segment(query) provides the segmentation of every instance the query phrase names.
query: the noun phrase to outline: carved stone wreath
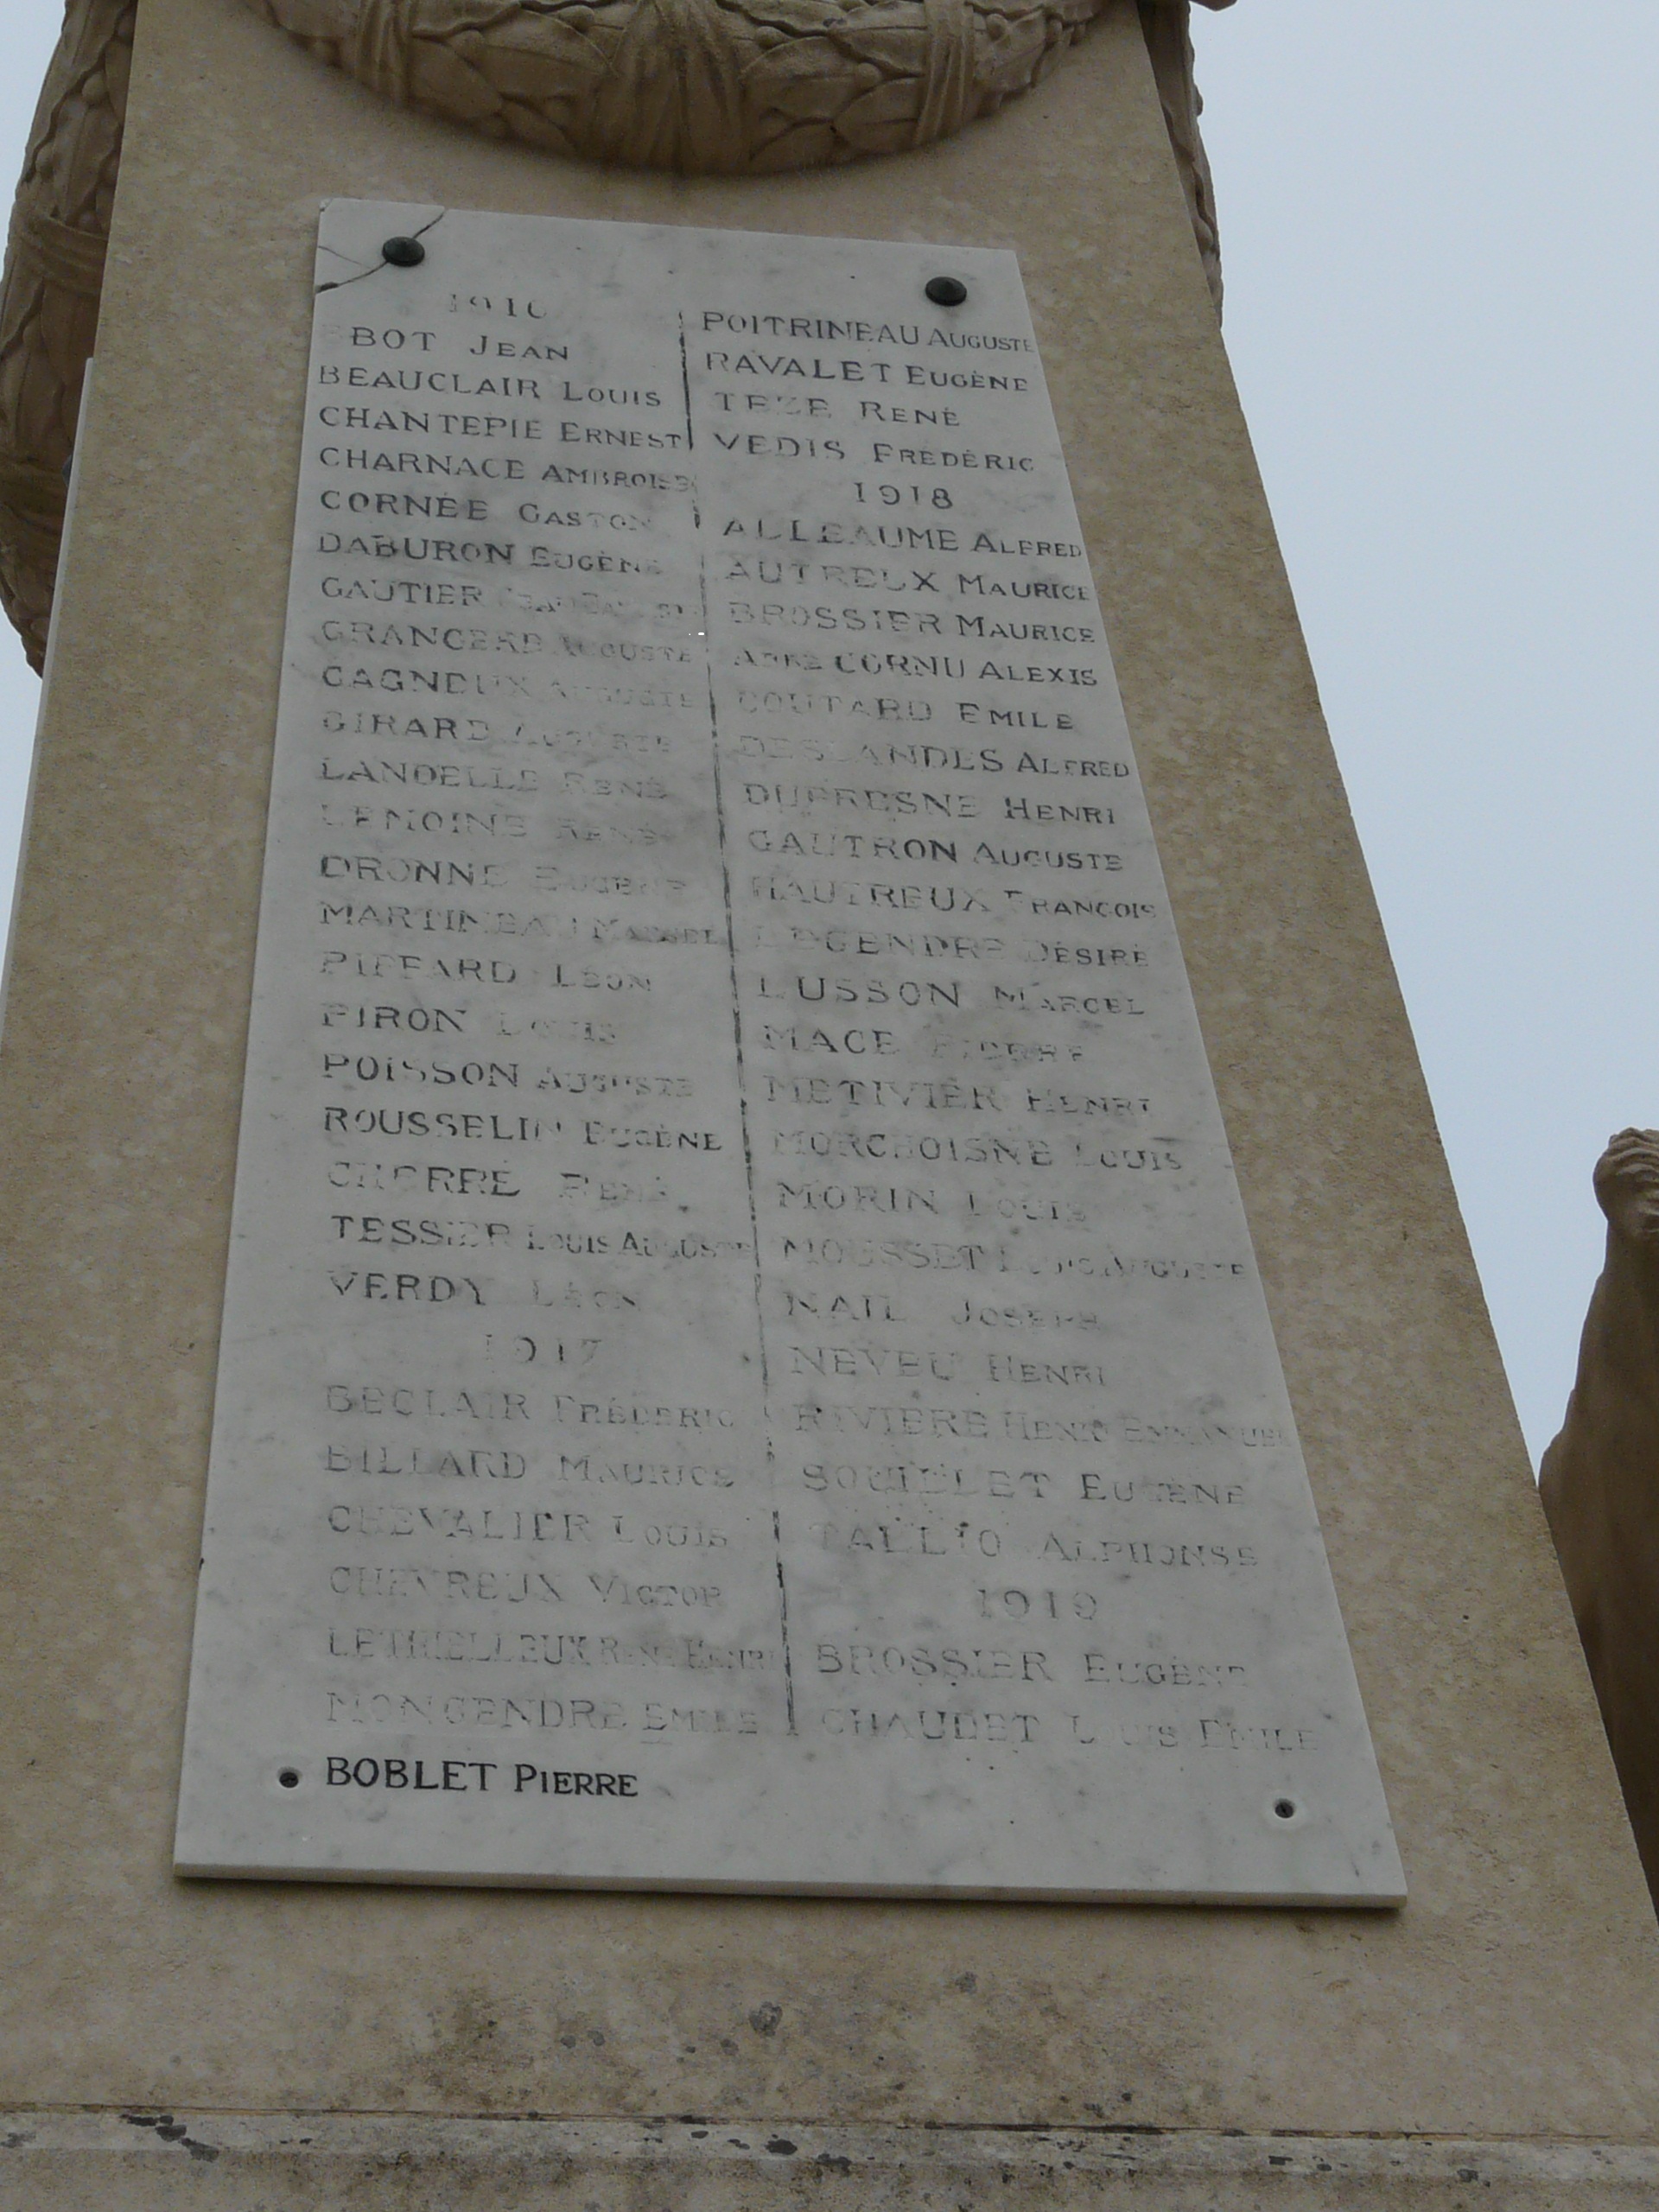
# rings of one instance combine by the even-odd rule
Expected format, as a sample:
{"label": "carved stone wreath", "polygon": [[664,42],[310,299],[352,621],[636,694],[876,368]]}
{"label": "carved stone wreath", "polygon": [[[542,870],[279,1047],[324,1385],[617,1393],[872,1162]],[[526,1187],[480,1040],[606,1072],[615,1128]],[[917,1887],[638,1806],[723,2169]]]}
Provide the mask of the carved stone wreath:
{"label": "carved stone wreath", "polygon": [[394,100],[569,156],[696,173],[769,173],[906,150],[950,134],[1038,80],[1097,11],[1102,0],[253,0],[258,10],[320,56]]}
{"label": "carved stone wreath", "polygon": [[[566,156],[683,172],[766,175],[906,151],[951,134],[1041,79],[1106,0],[249,0],[257,11],[325,60],[391,99],[485,132]],[[44,654],[64,503],[63,468],[73,448],[84,370],[95,332],[104,253],[118,166],[136,0],[68,0],[64,31],[46,79],[15,208],[0,302],[0,599],[37,668]],[[1192,75],[1186,0],[1136,0],[1199,243],[1219,299],[1215,230]]]}

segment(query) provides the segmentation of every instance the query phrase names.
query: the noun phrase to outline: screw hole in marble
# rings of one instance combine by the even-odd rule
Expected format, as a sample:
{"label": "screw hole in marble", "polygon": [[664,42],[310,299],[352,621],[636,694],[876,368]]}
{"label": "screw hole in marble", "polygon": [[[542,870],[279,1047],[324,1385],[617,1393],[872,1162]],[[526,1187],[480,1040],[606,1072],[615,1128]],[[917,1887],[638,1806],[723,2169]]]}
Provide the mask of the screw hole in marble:
{"label": "screw hole in marble", "polygon": [[279,1770],[277,1779],[280,1786],[286,1789],[291,1789],[299,1787],[302,1778],[299,1770],[291,1766],[285,1766]]}

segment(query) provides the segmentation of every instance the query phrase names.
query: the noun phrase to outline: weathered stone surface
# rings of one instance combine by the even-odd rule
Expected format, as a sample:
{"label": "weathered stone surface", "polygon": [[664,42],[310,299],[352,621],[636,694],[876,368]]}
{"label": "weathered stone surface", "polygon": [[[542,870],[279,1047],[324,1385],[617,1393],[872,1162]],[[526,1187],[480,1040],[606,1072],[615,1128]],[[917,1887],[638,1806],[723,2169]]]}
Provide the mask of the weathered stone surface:
{"label": "weathered stone surface", "polygon": [[1659,2189],[1659,2149],[1621,2143],[1539,2144],[1500,2140],[1115,2131],[1109,2126],[1033,2132],[802,2125],[791,2120],[644,2123],[361,2118],[299,2113],[249,2116],[152,2109],[105,2115],[0,2113],[0,2188],[29,2212],[195,2212],[195,2207],[302,2212],[339,2202],[386,2212],[653,2212],[665,2202],[691,2212],[1041,2212],[1104,2202],[1153,2212],[1462,2212],[1489,2204],[1500,2212],[1648,2212]]}
{"label": "weathered stone surface", "polygon": [[[0,1067],[7,1881],[0,1886],[0,2088],[11,2106],[189,2113],[720,2114],[730,2133],[839,2120],[949,2140],[963,2126],[1518,2139],[1536,2170],[1591,2145],[1654,2143],[1659,2107],[1659,1936],[1344,801],[1133,10],[1119,4],[1035,95],[899,164],[853,164],[758,186],[568,164],[394,109],[220,0],[144,0],[76,515],[63,570]],[[169,1859],[302,424],[318,202],[329,195],[1017,251],[1412,1901],[1396,1914],[456,1890],[175,1880]],[[213,2163],[164,2144],[162,2189],[193,2187]],[[1445,2183],[1442,2202],[1497,2202],[1499,2191]]]}

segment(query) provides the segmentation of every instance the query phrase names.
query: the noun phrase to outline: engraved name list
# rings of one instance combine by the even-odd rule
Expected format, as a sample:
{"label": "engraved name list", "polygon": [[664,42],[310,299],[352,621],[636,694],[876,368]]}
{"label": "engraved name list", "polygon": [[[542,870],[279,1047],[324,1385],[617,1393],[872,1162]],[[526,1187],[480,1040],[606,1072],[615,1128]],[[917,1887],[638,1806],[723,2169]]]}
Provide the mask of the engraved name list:
{"label": "engraved name list", "polygon": [[1396,1903],[1403,1886],[1014,261],[1010,254],[336,202],[325,208],[177,1852],[187,1873],[809,1891]]}

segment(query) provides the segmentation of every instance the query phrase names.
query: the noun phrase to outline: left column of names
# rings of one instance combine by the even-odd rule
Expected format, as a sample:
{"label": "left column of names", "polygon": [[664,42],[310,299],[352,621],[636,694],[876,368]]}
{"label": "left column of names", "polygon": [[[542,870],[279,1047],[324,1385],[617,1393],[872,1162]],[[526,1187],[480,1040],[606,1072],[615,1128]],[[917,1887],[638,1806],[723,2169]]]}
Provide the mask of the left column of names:
{"label": "left column of names", "polygon": [[245,1112],[269,1125],[243,1153],[216,1449],[231,1480],[258,1495],[283,1554],[238,1594],[294,1624],[294,1759],[383,1763],[423,1785],[479,1791],[574,1772],[630,1795],[654,1744],[785,1732],[789,1699],[762,1419],[762,1374],[726,893],[677,317],[580,317],[524,289],[432,293],[418,319],[377,311],[365,286],[319,300]]}

